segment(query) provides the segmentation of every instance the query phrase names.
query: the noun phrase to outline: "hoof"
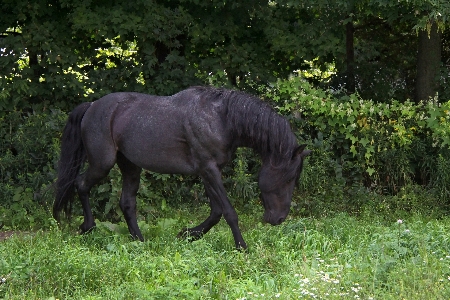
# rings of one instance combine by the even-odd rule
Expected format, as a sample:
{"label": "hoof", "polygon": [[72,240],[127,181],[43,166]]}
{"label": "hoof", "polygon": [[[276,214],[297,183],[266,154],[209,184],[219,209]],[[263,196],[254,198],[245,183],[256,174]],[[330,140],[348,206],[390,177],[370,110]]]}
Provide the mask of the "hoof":
{"label": "hoof", "polygon": [[237,250],[244,253],[248,252],[248,248],[245,242],[241,243],[240,243],[236,245],[236,250]]}
{"label": "hoof", "polygon": [[81,224],[79,228],[80,229],[79,233],[82,234],[90,233],[96,226],[95,222],[93,225],[89,227],[84,225],[85,224]]}
{"label": "hoof", "polygon": [[194,241],[199,239],[202,238],[203,235],[201,231],[194,230],[186,228],[184,228],[177,234],[177,238],[189,240],[187,241]]}
{"label": "hoof", "polygon": [[136,234],[130,234],[131,239],[135,241],[145,242],[144,241],[144,239],[142,235],[140,236]]}

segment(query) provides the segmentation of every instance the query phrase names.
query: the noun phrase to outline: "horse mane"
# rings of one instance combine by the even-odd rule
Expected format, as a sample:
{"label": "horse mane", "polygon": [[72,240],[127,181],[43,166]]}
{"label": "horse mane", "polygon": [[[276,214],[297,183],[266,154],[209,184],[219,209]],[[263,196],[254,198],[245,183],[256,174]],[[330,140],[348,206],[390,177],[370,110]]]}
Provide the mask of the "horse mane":
{"label": "horse mane", "polygon": [[292,158],[293,152],[297,145],[296,137],[292,132],[289,122],[273,110],[271,106],[257,97],[244,92],[220,88],[206,87],[195,87],[195,89],[202,96],[206,97],[211,100],[222,100],[226,109],[226,118],[227,126],[230,130],[233,138],[242,141],[244,146],[252,148],[261,155],[263,161],[269,159],[270,163],[275,166],[279,166],[284,164]]}

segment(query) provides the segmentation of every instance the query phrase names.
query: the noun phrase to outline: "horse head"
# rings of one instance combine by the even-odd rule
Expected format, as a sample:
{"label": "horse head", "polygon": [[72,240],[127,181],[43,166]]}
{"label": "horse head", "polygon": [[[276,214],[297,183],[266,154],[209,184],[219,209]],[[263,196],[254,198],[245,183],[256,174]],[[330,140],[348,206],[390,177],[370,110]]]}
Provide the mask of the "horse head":
{"label": "horse head", "polygon": [[302,170],[304,157],[305,157],[311,153],[311,151],[305,149],[306,145],[300,145],[294,149],[292,156],[284,160],[280,163],[274,166],[269,160],[262,165],[258,181],[261,192],[261,200],[265,210],[263,218],[264,220],[272,225],[279,225],[285,220],[290,210],[291,202],[294,188]]}

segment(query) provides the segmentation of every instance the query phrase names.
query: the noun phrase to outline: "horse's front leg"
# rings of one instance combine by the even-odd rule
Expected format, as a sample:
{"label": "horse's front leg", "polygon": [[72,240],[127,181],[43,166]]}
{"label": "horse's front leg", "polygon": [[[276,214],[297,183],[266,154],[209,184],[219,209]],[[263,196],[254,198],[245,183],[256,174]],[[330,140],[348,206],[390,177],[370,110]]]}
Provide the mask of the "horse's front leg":
{"label": "horse's front leg", "polygon": [[179,238],[185,238],[190,241],[194,241],[200,239],[206,233],[215,225],[219,222],[222,216],[222,210],[221,205],[208,195],[208,191],[206,194],[210,203],[210,214],[206,220],[199,225],[192,228],[185,228],[180,231],[177,236]]}
{"label": "horse's front leg", "polygon": [[226,195],[226,192],[221,177],[221,173],[218,167],[214,164],[211,164],[205,168],[201,175],[202,179],[204,183],[206,192],[210,200],[211,208],[211,215],[200,225],[190,229],[186,229],[187,233],[194,237],[200,237],[205,233],[220,220],[220,215],[223,215],[227,223],[230,227],[235,241],[236,249],[246,249],[247,247],[238,225],[238,217],[236,212]]}

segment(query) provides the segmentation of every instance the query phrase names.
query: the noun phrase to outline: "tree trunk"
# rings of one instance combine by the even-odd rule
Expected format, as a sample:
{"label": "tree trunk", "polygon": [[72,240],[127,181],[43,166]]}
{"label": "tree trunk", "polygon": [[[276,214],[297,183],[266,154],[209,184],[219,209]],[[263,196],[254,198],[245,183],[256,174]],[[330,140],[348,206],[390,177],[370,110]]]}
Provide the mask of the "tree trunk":
{"label": "tree trunk", "polygon": [[429,33],[426,29],[419,32],[418,39],[417,66],[415,89],[415,99],[416,103],[422,100],[426,100],[435,95],[439,88],[439,73],[441,61],[441,33],[438,29],[437,25],[434,21],[431,26],[431,30]]}
{"label": "tree trunk", "polygon": [[346,76],[346,85],[347,93],[350,94],[355,93],[355,88],[354,57],[354,26],[352,21],[349,21],[346,25],[346,63],[347,67]]}

